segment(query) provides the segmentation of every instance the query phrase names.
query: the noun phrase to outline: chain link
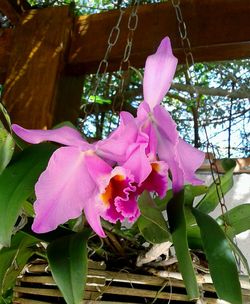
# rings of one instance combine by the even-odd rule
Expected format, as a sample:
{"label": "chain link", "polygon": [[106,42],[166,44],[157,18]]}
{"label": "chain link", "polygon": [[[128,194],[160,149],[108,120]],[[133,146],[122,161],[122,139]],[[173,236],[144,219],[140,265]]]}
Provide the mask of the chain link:
{"label": "chain link", "polygon": [[[195,84],[199,83],[194,69],[194,59],[189,38],[188,37],[186,24],[184,20],[180,5],[180,0],[171,0],[173,8],[174,8],[176,16],[178,23],[178,28],[182,46],[185,56],[186,67],[187,71],[187,81],[194,87],[196,98],[198,95]],[[218,198],[222,213],[223,217],[225,217],[225,213],[227,212],[227,207],[225,201],[224,194],[222,189],[221,180],[218,168],[215,159],[216,155],[214,147],[210,142],[205,125],[204,126],[205,136],[206,136],[208,160],[210,165],[210,169],[213,181],[215,185]],[[209,151],[210,148],[215,158],[211,158]],[[225,227],[226,228],[227,222],[224,218]]]}
{"label": "chain link", "polygon": [[137,30],[138,22],[139,18],[137,13],[139,4],[140,4],[140,0],[135,0],[132,5],[130,14],[128,20],[127,26],[128,30],[128,33],[126,41],[126,47],[125,45],[123,56],[121,60],[119,68],[118,73],[120,76],[120,80],[118,86],[117,92],[115,96],[112,108],[112,112],[114,113],[115,111],[116,101],[119,96],[121,100],[120,106],[118,111],[121,111],[123,107],[124,101],[123,93],[124,91],[125,84],[129,76],[130,62],[129,60],[131,53],[133,42],[134,35],[136,28]]}
{"label": "chain link", "polygon": [[[124,8],[120,7],[119,10],[119,16],[117,21],[115,25],[111,30],[108,39],[108,45],[106,49],[105,54],[103,58],[100,62],[95,75],[94,79],[94,83],[88,94],[87,99],[87,104],[83,105],[82,108],[84,112],[84,117],[83,122],[84,122],[88,114],[92,112],[95,104],[95,100],[90,100],[90,96],[94,96],[96,100],[97,90],[100,84],[103,80],[107,71],[109,63],[108,60],[110,54],[113,47],[114,47],[117,42],[120,35],[120,24],[122,20],[125,10]],[[87,110],[87,105],[89,101],[92,103],[92,107],[88,112]]]}

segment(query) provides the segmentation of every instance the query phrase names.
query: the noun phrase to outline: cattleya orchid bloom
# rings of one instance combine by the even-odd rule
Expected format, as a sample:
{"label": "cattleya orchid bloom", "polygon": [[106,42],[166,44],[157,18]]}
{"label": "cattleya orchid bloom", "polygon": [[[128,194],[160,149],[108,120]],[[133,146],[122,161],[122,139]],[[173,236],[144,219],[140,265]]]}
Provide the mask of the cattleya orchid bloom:
{"label": "cattleya orchid bloom", "polygon": [[[172,185],[174,193],[180,191],[183,187],[185,182],[189,182],[193,184],[199,184],[203,182],[195,177],[195,172],[200,166],[204,159],[204,153],[194,148],[180,138],[175,123],[165,108],[160,105],[161,102],[169,89],[176,69],[177,60],[172,53],[170,41],[168,37],[162,40],[155,54],[148,57],[146,61],[143,83],[143,88],[144,102],[142,102],[138,109],[136,119],[124,111],[121,115],[121,124],[110,138],[116,138],[117,142],[123,142],[127,140],[127,145],[131,147],[131,143],[136,148],[134,153],[130,154],[128,149],[126,161],[121,164],[135,174],[142,173],[143,181],[156,166],[150,166],[156,163],[158,168],[163,166],[171,171],[172,179]],[[110,142],[108,141],[102,143],[103,149],[107,151],[111,150]]]}
{"label": "cattleya orchid bloom", "polygon": [[167,172],[171,170],[173,189],[176,193],[183,187],[185,180],[194,184],[201,183],[193,174],[203,161],[205,155],[180,139],[175,124],[170,115],[160,104],[164,96],[170,87],[178,60],[173,56],[169,39],[165,37],[162,41],[156,53],[147,58],[143,85],[144,101],[139,108],[135,119],[130,113],[122,112],[120,116],[120,126],[106,139],[90,144],[85,141],[79,132],[67,126],[52,130],[28,130],[13,124],[13,131],[24,140],[34,144],[46,141],[52,141],[64,145],[53,153],[46,169],[39,178],[35,187],[36,199],[34,206],[36,214],[32,228],[35,232],[42,233],[50,231],[69,220],[80,216],[83,210],[89,224],[100,237],[106,236],[101,225],[101,218],[113,223],[127,219],[131,222],[135,221],[140,214],[137,203],[137,198],[145,190],[156,193],[163,198],[167,190]]}
{"label": "cattleya orchid bloom", "polygon": [[147,58],[144,72],[143,87],[144,102],[139,106],[136,119],[140,136],[148,136],[148,154],[152,153],[157,155],[159,160],[165,162],[168,166],[172,176],[172,187],[174,192],[180,191],[183,187],[185,182],[189,182],[193,184],[199,184],[203,182],[196,178],[194,173],[200,166],[204,159],[204,153],[194,148],[180,138],[175,123],[166,109],[160,105],[163,98],[169,89],[176,69],[177,61],[172,52],[170,41],[168,37],[162,40],[155,54],[152,55]]}
{"label": "cattleya orchid bloom", "polygon": [[47,168],[40,176],[35,186],[36,200],[34,207],[36,215],[32,227],[33,230],[38,233],[44,233],[53,230],[59,225],[71,219],[81,216],[83,209],[88,222],[92,228],[99,236],[104,237],[105,235],[100,222],[100,217],[114,223],[118,220],[122,221],[126,218],[130,221],[135,221],[139,215],[139,210],[137,205],[135,192],[134,179],[128,170],[118,166],[113,169],[110,165],[98,156],[98,152],[93,145],[88,144],[75,129],[66,126],[53,130],[28,130],[14,124],[12,127],[14,132],[21,138],[30,143],[36,144],[45,141],[53,141],[65,145],[54,152],[49,161]]}
{"label": "cattleya orchid bloom", "polygon": [[160,105],[163,98],[169,89],[177,66],[177,59],[173,56],[170,40],[167,36],[161,42],[155,54],[148,57],[146,61],[143,83],[143,89],[144,101],[138,109],[137,116],[140,126],[139,132],[149,136],[149,141],[157,142],[157,146],[156,150],[159,159],[167,163],[172,175],[172,183],[173,191],[178,192],[183,188],[185,181],[194,184],[199,184],[203,182],[196,178],[194,173],[200,166],[204,159],[204,153],[194,148],[180,138],[175,123],[165,108]]}

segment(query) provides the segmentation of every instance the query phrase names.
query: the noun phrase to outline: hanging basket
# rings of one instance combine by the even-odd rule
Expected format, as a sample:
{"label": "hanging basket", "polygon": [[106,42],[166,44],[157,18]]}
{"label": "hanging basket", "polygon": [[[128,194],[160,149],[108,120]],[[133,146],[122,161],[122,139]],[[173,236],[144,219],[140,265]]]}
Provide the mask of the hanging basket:
{"label": "hanging basket", "polygon": [[[168,278],[161,278],[156,276],[135,274],[124,272],[105,271],[105,264],[90,261],[89,263],[86,290],[83,303],[118,303],[157,303],[166,303],[166,299],[171,303],[189,303],[184,284],[179,273],[171,273]],[[61,293],[58,289],[51,275],[48,265],[44,261],[38,260],[27,266],[17,281],[14,291],[14,304],[40,304],[65,303]],[[216,295],[214,287],[211,283],[203,283],[202,282],[202,276],[198,276],[198,280],[202,295],[203,303],[220,303]],[[241,280],[242,290],[245,304],[250,303],[250,287],[248,282],[242,276]],[[208,279],[203,280],[205,282],[210,280]],[[181,279],[173,278],[175,276]],[[211,276],[206,275],[207,278]]]}

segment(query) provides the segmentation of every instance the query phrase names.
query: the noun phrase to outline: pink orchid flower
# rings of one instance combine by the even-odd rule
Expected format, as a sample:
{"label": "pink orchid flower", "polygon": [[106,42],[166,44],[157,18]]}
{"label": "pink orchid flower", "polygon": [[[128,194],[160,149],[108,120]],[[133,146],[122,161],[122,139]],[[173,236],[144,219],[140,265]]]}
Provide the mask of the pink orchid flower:
{"label": "pink orchid flower", "polygon": [[98,152],[94,146],[84,141],[79,132],[72,128],[66,126],[53,130],[28,130],[16,125],[12,126],[14,132],[25,141],[35,144],[45,141],[51,141],[65,145],[54,152],[49,161],[47,168],[40,176],[35,186],[36,200],[34,207],[36,215],[32,227],[33,230],[38,233],[44,233],[56,229],[57,226],[81,215],[83,210],[87,220],[91,227],[99,236],[104,237],[105,234],[102,228],[100,218],[102,218],[114,223],[118,220],[122,221],[126,218],[130,221],[135,221],[139,215],[139,211],[134,193],[136,189],[134,185],[134,179],[128,170],[118,166],[113,169],[110,165],[98,156]]}
{"label": "pink orchid flower", "polygon": [[144,101],[138,109],[137,116],[140,126],[139,132],[150,137],[149,141],[157,141],[157,145],[156,149],[159,160],[163,161],[168,164],[172,177],[172,186],[174,191],[177,192],[182,189],[185,181],[194,184],[199,184],[203,182],[195,177],[195,172],[200,166],[204,159],[204,153],[194,148],[179,137],[175,123],[165,108],[160,105],[160,104],[170,87],[177,65],[177,60],[172,53],[170,40],[167,36],[161,42],[155,54],[148,57],[146,61],[143,83],[143,87]]}
{"label": "pink orchid flower", "polygon": [[119,155],[123,155],[123,157],[114,156],[118,164],[131,172],[137,185],[137,189],[136,192],[137,196],[145,190],[156,193],[163,198],[167,190],[167,181],[168,167],[166,163],[157,159],[156,152],[157,141],[156,136],[149,136],[152,130],[154,132],[152,125],[148,125],[150,129],[148,131],[149,135],[144,132],[137,132],[140,127],[138,123],[139,121],[133,117],[129,112],[121,112],[120,117],[120,126],[110,135],[108,139],[97,142],[96,145],[102,152],[102,156],[109,155],[113,151],[118,149]]}

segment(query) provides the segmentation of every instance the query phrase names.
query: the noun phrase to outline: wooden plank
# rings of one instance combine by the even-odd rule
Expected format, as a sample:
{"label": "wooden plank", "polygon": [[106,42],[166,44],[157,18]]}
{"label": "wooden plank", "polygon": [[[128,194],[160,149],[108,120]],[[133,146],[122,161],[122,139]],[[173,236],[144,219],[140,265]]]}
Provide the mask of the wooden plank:
{"label": "wooden plank", "polygon": [[[250,5],[250,0],[181,0],[181,6],[183,17],[187,26],[188,36],[190,40],[195,61],[208,61],[225,60],[245,58],[250,56],[250,29],[249,25]],[[104,13],[82,16],[77,19],[73,33],[73,38],[69,55],[67,62],[67,71],[72,75],[81,75],[88,73],[96,72],[98,64],[103,57],[105,52],[110,31],[115,24],[118,18],[119,12],[115,10]],[[138,27],[135,32],[133,45],[131,55],[131,64],[138,68],[144,66],[146,57],[155,51],[161,39],[167,35],[171,38],[175,54],[181,64],[185,60],[178,31],[178,26],[174,11],[170,1],[161,3],[143,5],[139,6],[138,12],[139,18]],[[108,70],[114,70],[118,68],[121,60],[126,42],[128,30],[127,23],[130,10],[128,10],[123,18],[121,25],[121,32],[117,43],[111,53]],[[8,45],[0,43],[0,54],[8,53]],[[0,59],[0,76],[2,70],[6,70],[6,61]],[[55,9],[59,11],[60,7]]]}
{"label": "wooden plank", "polygon": [[[3,101],[12,118],[13,122],[20,124],[28,128],[49,128],[59,121],[66,120],[70,120],[74,122],[77,117],[77,110],[80,104],[80,98],[82,90],[82,84],[78,78],[75,82],[75,86],[71,85],[67,86],[68,77],[64,76],[64,59],[73,22],[68,7],[58,7],[36,10],[32,10],[22,15],[22,21],[16,27],[13,34],[12,50],[9,62],[9,67],[4,85]],[[71,84],[75,80],[70,78]],[[68,93],[70,87],[72,95]],[[70,100],[67,96],[71,95]],[[66,105],[70,103],[70,107]]]}
{"label": "wooden plank", "polygon": [[0,10],[4,15],[8,17],[8,18],[14,26],[15,25],[20,21],[20,16],[19,14],[13,6],[9,0],[1,0],[0,5]]}
{"label": "wooden plank", "polygon": [[[181,0],[181,6],[183,17],[187,26],[188,36],[190,40],[195,61],[205,61],[226,60],[236,58],[250,57],[250,29],[249,25],[250,5],[250,0]],[[180,63],[183,63],[185,59],[183,53],[175,13],[170,1],[161,3],[142,5],[138,8],[139,23],[134,35],[134,41],[130,60],[132,65],[138,68],[144,66],[146,57],[155,51],[161,40],[164,36],[170,36],[175,54],[178,58]],[[111,11],[105,13],[79,17],[77,21],[70,53],[69,57],[68,68],[73,72],[84,73],[95,72],[98,64],[104,56],[110,31],[118,18],[119,11]],[[126,42],[128,30],[127,23],[130,10],[128,10],[125,15],[121,23],[121,32],[117,43],[112,50],[111,56],[109,62],[109,70],[113,70],[117,69],[121,60]],[[93,37],[98,37],[98,39],[93,39]]]}
{"label": "wooden plank", "polygon": [[11,50],[11,46],[13,30],[9,29],[0,29],[0,83],[4,83],[4,81],[6,77]]}

